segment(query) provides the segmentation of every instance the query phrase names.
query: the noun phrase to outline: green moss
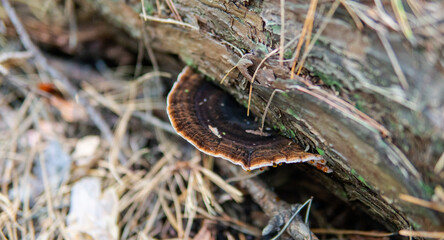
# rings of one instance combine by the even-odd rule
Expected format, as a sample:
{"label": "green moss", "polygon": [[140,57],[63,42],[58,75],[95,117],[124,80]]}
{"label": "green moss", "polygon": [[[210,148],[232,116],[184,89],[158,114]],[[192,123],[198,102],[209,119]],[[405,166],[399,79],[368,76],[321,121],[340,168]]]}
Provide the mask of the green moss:
{"label": "green moss", "polygon": [[428,197],[433,196],[434,192],[434,188],[432,186],[425,184],[427,183],[421,182],[420,181],[420,185],[424,191],[427,195]]}
{"label": "green moss", "polygon": [[197,64],[194,63],[193,59],[185,55],[183,55],[182,58],[186,65],[189,66],[194,69],[197,69]]}
{"label": "green moss", "polygon": [[292,110],[294,109],[289,108],[285,110],[287,111],[286,112],[292,116],[296,119],[298,119],[299,121],[300,118],[297,113]]}
{"label": "green moss", "polygon": [[209,79],[214,82],[216,81],[216,78],[213,76],[206,76],[207,79]]}
{"label": "green moss", "polygon": [[149,16],[153,15],[154,11],[155,11],[154,6],[151,1],[145,0],[144,1],[145,11],[147,15],[151,15]]}
{"label": "green moss", "polygon": [[256,14],[260,14],[262,12],[262,8],[256,7],[252,7],[250,8],[249,9],[249,10],[255,12]]}
{"label": "green moss", "polygon": [[371,189],[371,187],[366,181],[364,177],[360,175],[353,169],[352,168],[351,172],[360,182],[366,186]]}
{"label": "green moss", "polygon": [[290,49],[286,49],[288,50],[285,50],[284,55],[284,59],[291,59],[293,55],[294,52]]}
{"label": "green moss", "polygon": [[340,92],[342,88],[343,87],[341,83],[337,81],[330,78],[322,78],[321,76],[321,78],[326,85],[331,87],[335,89],[336,91]]}
{"label": "green moss", "polygon": [[268,25],[267,28],[269,28],[273,34],[280,35],[281,31],[281,25],[279,24],[270,24],[272,25]]}
{"label": "green moss", "polygon": [[343,86],[339,81],[327,75],[322,73],[322,72],[317,71],[313,71],[314,74],[320,77],[324,84],[335,89],[336,91],[341,92],[341,90]]}
{"label": "green moss", "polygon": [[284,125],[281,123],[277,123],[277,125],[273,125],[272,128],[277,131],[280,131],[282,133],[286,133],[286,129],[285,125]]}
{"label": "green moss", "polygon": [[296,136],[295,132],[292,130],[290,129],[286,132],[288,132],[290,138],[295,138]]}
{"label": "green moss", "polygon": [[412,225],[413,229],[420,230],[418,229],[423,229],[422,225],[421,225],[418,223],[410,219],[410,224]]}
{"label": "green moss", "polygon": [[[266,45],[259,43],[257,43],[256,48],[256,52],[259,53],[268,54],[268,49]],[[259,56],[263,58],[264,57],[265,57],[265,55],[263,56]]]}
{"label": "green moss", "polygon": [[325,151],[322,149],[317,147],[316,149],[318,153],[322,156],[326,155],[325,154]]}
{"label": "green moss", "polygon": [[355,99],[353,99],[355,103],[355,107],[359,110],[363,112],[364,112],[364,106],[365,102],[364,102],[359,94],[354,94],[353,97]]}
{"label": "green moss", "polygon": [[348,198],[348,194],[344,191],[339,191],[339,192],[338,196],[339,195],[344,199],[342,200],[347,200]]}
{"label": "green moss", "polygon": [[280,94],[285,97],[288,98],[289,96],[287,92],[281,92]]}
{"label": "green moss", "polygon": [[360,181],[364,184],[368,186],[368,185],[365,180],[364,177],[363,177],[360,175],[357,176],[357,177],[359,181]]}

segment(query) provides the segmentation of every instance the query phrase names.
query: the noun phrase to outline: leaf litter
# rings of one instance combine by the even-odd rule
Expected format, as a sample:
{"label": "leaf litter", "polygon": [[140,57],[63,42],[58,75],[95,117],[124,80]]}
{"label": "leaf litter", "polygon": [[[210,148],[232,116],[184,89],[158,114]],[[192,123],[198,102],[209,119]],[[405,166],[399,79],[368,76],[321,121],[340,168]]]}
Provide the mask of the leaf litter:
{"label": "leaf litter", "polygon": [[[96,81],[86,78],[79,84],[73,82],[69,86],[54,73],[52,66],[40,67],[38,58],[31,57],[29,53],[21,54],[17,43],[10,47],[0,48],[0,56],[17,57],[21,61],[13,65],[9,64],[7,70],[1,72],[4,84],[0,85],[0,150],[2,158],[0,162],[0,239],[132,239],[177,238],[183,239],[215,237],[215,226],[222,225],[232,229],[224,234],[233,235],[236,223],[250,226],[245,222],[241,222],[237,216],[228,217],[224,212],[224,205],[242,201],[242,193],[210,169],[203,167],[201,154],[168,133],[171,127],[152,112],[165,109],[165,99],[153,97],[158,89],[154,88],[146,89],[146,82],[153,81],[153,77],[169,78],[170,74],[146,71],[140,78],[131,78],[111,70],[101,77],[110,81]],[[20,41],[15,37],[9,36],[7,44]],[[248,234],[260,232],[258,228],[251,226]],[[37,82],[51,87],[50,91],[42,88]],[[111,131],[111,138],[107,138],[106,127]],[[39,11],[36,5],[29,5],[35,11]],[[60,11],[56,7],[50,11]],[[41,56],[48,59],[52,56]]]}
{"label": "leaf litter", "polygon": [[[157,93],[162,91],[154,79],[172,77],[166,73],[144,69],[145,74],[139,77],[130,77],[133,67],[104,68],[99,66],[100,72],[80,70],[70,61],[56,69],[47,61],[62,62],[49,55],[44,55],[33,45],[28,43],[23,33],[8,36],[8,30],[13,28],[0,10],[0,101],[0,239],[133,239],[178,238],[215,239],[222,224],[231,231],[222,231],[226,239],[245,238],[243,234],[260,237],[260,228],[250,225],[243,216],[234,214],[225,204],[240,202],[243,198],[242,193],[215,172],[209,159],[187,147],[170,135],[172,128],[155,111],[164,110],[165,99]],[[19,1],[27,7],[35,18],[20,16],[23,21],[35,27],[30,30],[36,42],[57,46],[71,54],[76,44],[82,44],[82,38],[73,39],[74,31],[80,36],[86,32],[71,22],[82,11],[73,11],[72,0],[65,1],[65,5],[45,0]],[[418,26],[411,26],[405,20],[404,10],[399,7],[398,1],[391,2],[397,8],[396,17],[402,26],[396,31],[402,31],[408,39],[413,41],[409,30]],[[359,4],[341,0],[347,11],[354,14],[354,21],[367,17]],[[62,93],[63,98],[41,90],[35,83],[49,83]],[[35,29],[54,29],[54,38],[42,38]],[[178,24],[183,24],[172,1],[166,1]],[[71,81],[78,72],[91,73],[91,78],[82,78],[80,82]],[[415,7],[416,1],[408,1],[417,15],[421,15],[422,8]],[[437,31],[427,24],[423,30],[432,35]],[[144,12],[143,17],[151,21],[164,21],[158,17],[147,16]],[[44,22],[56,23],[50,28]],[[62,29],[69,24],[69,32]],[[26,51],[20,47],[21,41]],[[62,45],[69,42],[69,47]],[[128,55],[121,51],[121,56]]]}

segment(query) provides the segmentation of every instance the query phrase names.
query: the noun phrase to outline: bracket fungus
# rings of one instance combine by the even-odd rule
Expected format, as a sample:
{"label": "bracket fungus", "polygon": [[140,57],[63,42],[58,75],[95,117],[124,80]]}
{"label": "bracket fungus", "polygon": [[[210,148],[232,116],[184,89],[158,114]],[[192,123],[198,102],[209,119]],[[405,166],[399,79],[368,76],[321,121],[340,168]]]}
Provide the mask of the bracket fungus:
{"label": "bracket fungus", "polygon": [[260,124],[251,116],[246,116],[244,108],[231,96],[211,83],[204,80],[203,76],[193,72],[192,68],[186,67],[181,73],[168,96],[167,105],[168,115],[175,131],[202,152],[216,157],[220,157],[240,166],[247,171],[268,166],[274,166],[280,163],[289,163],[308,162],[324,172],[331,171],[325,166],[325,162],[320,155],[306,152],[296,143],[272,130],[259,131]]}

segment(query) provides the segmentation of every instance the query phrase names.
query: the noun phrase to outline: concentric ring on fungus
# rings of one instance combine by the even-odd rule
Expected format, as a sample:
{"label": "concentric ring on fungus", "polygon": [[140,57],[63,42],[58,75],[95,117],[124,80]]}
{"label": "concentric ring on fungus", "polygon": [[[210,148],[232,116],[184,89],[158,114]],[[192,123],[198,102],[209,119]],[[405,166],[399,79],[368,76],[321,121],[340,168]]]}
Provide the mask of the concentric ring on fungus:
{"label": "concentric ring on fungus", "polygon": [[194,73],[191,68],[186,67],[179,76],[168,96],[167,105],[168,114],[173,127],[180,135],[201,151],[210,155],[228,160],[246,170],[251,170],[267,166],[272,166],[280,163],[317,162],[325,162],[320,155],[306,152],[297,144],[290,139],[286,138],[271,130],[262,132],[258,131],[259,125],[252,116],[246,117],[245,109],[236,102],[233,97],[211,83],[204,80],[202,75]]}

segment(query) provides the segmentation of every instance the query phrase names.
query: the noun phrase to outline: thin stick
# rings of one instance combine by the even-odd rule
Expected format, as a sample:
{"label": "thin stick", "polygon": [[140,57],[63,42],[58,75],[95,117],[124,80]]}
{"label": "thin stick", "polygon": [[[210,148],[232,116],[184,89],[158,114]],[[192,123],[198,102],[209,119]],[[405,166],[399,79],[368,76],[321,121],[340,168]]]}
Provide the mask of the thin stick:
{"label": "thin stick", "polygon": [[340,0],[341,3],[345,8],[352,18],[352,19],[355,23],[356,26],[361,32],[363,28],[364,27],[361,21],[354,11],[350,8],[345,0]]}
{"label": "thin stick", "polygon": [[276,89],[272,92],[272,93],[268,101],[263,114],[262,116],[261,127],[258,129],[262,132],[263,132],[264,124],[265,120],[269,107],[276,92],[278,91],[282,92],[282,90]]}
{"label": "thin stick", "polygon": [[[156,0],[157,13],[159,17],[161,15],[160,2],[159,0]],[[144,1],[142,0],[141,0],[142,2]]]}
{"label": "thin stick", "polygon": [[121,154],[120,147],[121,149],[121,142],[126,131],[132,112],[134,109],[134,103],[130,102],[119,123],[116,129],[114,138],[113,139],[113,145],[111,145],[111,149],[109,155],[109,168],[111,173],[118,183],[122,185],[123,183],[118,175],[116,168],[116,161],[119,154]]}
{"label": "thin stick", "polygon": [[319,37],[326,27],[329,22],[330,19],[333,15],[339,5],[339,0],[336,0],[333,4],[326,16],[326,18],[321,25],[318,30],[310,44],[305,50],[300,62],[298,63],[296,68],[299,69],[298,73],[299,73],[309,53],[314,46],[314,45]]}
{"label": "thin stick", "polygon": [[189,210],[188,211],[188,214],[185,215],[188,217],[184,234],[184,239],[187,240],[189,239],[189,237],[191,230],[192,224],[196,215],[197,202],[195,194],[195,191],[193,190],[194,180],[194,173],[190,173],[190,177],[188,181],[187,192],[186,206],[185,211]]}
{"label": "thin stick", "polygon": [[397,233],[387,233],[383,232],[367,231],[352,230],[336,229],[329,229],[317,228],[313,228],[315,229],[310,229],[314,232],[312,233],[321,234],[327,234],[346,235],[356,235],[374,237],[386,237],[395,235]]}
{"label": "thin stick", "polygon": [[421,206],[435,210],[444,213],[444,205],[432,202],[427,201],[419,198],[414,197],[410,195],[404,194],[400,194],[399,197],[401,200],[415,204]]}
{"label": "thin stick", "polygon": [[311,205],[311,203],[313,199],[313,197],[312,197],[305,202],[305,203],[298,207],[298,208],[295,212],[287,222],[284,226],[275,237],[271,238],[271,240],[275,240],[279,238],[285,231],[290,225],[291,223],[295,218],[300,211],[308,204],[309,204],[309,206],[307,210],[306,218],[305,223],[307,223],[309,209]]}
{"label": "thin stick", "polygon": [[[375,30],[379,37],[388,56],[396,75],[397,75],[399,81],[402,88],[408,89],[409,85],[396,57],[396,55],[389,42],[387,38],[387,30],[381,25],[377,24],[364,13],[366,9],[362,10],[358,8],[360,5],[353,2],[348,2],[355,6],[353,10],[357,11],[359,17],[369,26]],[[382,19],[384,20],[383,16],[387,15],[381,8],[382,4],[379,0],[375,0],[375,5],[376,3],[377,8],[380,12]],[[388,20],[384,21],[388,26],[397,30],[399,29],[396,23],[391,24],[391,18],[388,18]]]}
{"label": "thin stick", "polygon": [[[145,20],[146,15],[147,16],[144,4],[144,0],[140,0],[141,2],[142,10],[142,14],[143,14],[142,16]],[[159,5],[158,8],[159,10]]]}
{"label": "thin stick", "polygon": [[285,0],[280,0],[281,18],[281,25],[280,44],[280,58],[279,56],[280,65],[283,66],[284,52],[285,38]]}
{"label": "thin stick", "polygon": [[[306,52],[311,42],[311,38],[313,29],[314,20],[317,4],[317,0],[312,0],[315,1],[316,1],[316,3],[313,3],[314,7],[312,11],[309,11],[309,15],[306,17],[309,18],[308,25],[307,35],[305,43],[305,52]],[[299,76],[302,69],[303,64],[300,64],[299,69],[298,67],[297,75]],[[303,61],[306,59],[302,59]]]}
{"label": "thin stick", "polygon": [[444,237],[444,232],[432,232],[422,231],[418,231],[406,230],[404,229],[399,231],[399,234],[403,236],[412,237],[430,238],[443,239]]}
{"label": "thin stick", "polygon": [[405,37],[413,44],[415,44],[416,40],[413,33],[411,28],[408,22],[407,15],[406,15],[404,7],[401,0],[391,0],[391,4],[395,14],[396,18]]}
{"label": "thin stick", "polygon": [[140,14],[141,17],[146,21],[151,21],[163,23],[176,25],[193,29],[194,30],[199,30],[199,28],[187,23],[182,22],[172,19],[167,19],[151,16]]}
{"label": "thin stick", "polygon": [[249,116],[250,107],[251,101],[252,92],[254,80],[257,74],[258,70],[267,59],[279,51],[279,48],[277,48],[265,56],[263,60],[261,61],[256,69],[255,73],[254,73],[252,78],[250,82],[249,96],[248,103],[247,112],[247,116]]}
{"label": "thin stick", "polygon": [[[249,116],[249,112],[251,100],[252,91],[253,87],[252,85],[254,82],[254,80],[258,72],[258,71],[262,65],[268,58],[272,56],[279,51],[280,48],[277,48],[271,52],[260,62],[253,75],[253,76],[250,81],[251,82],[250,87],[249,93],[249,97],[247,111],[247,116]],[[284,46],[284,49],[291,45],[298,36],[296,36],[296,38],[288,42],[287,45]]]}
{"label": "thin stick", "polygon": [[168,221],[174,229],[176,231],[178,231],[178,224],[177,220],[171,211],[165,199],[165,193],[166,189],[165,188],[165,184],[162,184],[162,185],[158,191],[158,197],[161,204],[161,206],[165,215],[166,216]]}
{"label": "thin stick", "polygon": [[223,84],[225,79],[229,76],[228,75],[238,66],[237,64],[231,68],[225,75],[220,82],[220,84]]}
{"label": "thin stick", "polygon": [[134,73],[134,78],[138,77],[140,74],[142,70],[142,62],[144,53],[143,48],[143,44],[142,39],[139,39],[138,44],[138,49],[137,56],[136,65]]}
{"label": "thin stick", "polygon": [[317,4],[317,0],[311,0],[309,8],[306,19],[305,20],[300,39],[299,40],[297,47],[295,51],[295,56],[291,70],[291,79],[294,79],[294,75],[296,67],[296,64],[299,57],[300,51],[306,35],[307,34],[308,26],[311,19],[312,22],[314,18],[310,16],[314,16],[314,13],[316,9]]}
{"label": "thin stick", "polygon": [[434,170],[435,174],[439,174],[444,168],[444,152],[443,152],[440,157],[434,168]]}
{"label": "thin stick", "polygon": [[46,199],[48,212],[49,217],[51,220],[52,223],[55,220],[56,216],[54,212],[54,210],[52,200],[53,198],[51,192],[51,188],[49,182],[46,166],[46,160],[43,154],[40,154],[39,161],[41,168],[41,172],[43,181],[44,189],[44,194]]}
{"label": "thin stick", "polygon": [[391,62],[395,72],[398,77],[400,84],[404,90],[407,90],[409,87],[408,83],[404,74],[397,59],[396,55],[387,38],[387,32],[385,31],[379,31],[377,30],[378,37],[379,37],[384,47]]}
{"label": "thin stick", "polygon": [[183,238],[184,234],[183,223],[182,218],[183,220],[181,209],[180,201],[175,190],[175,186],[172,185],[174,184],[170,182],[168,185],[169,191],[171,195],[173,202],[175,210],[177,222],[177,224],[178,230],[177,228],[178,236],[179,238]]}
{"label": "thin stick", "polygon": [[178,21],[183,22],[183,21],[178,12],[173,2],[171,1],[173,0],[166,0],[167,3],[170,9],[173,13],[175,17]]}

